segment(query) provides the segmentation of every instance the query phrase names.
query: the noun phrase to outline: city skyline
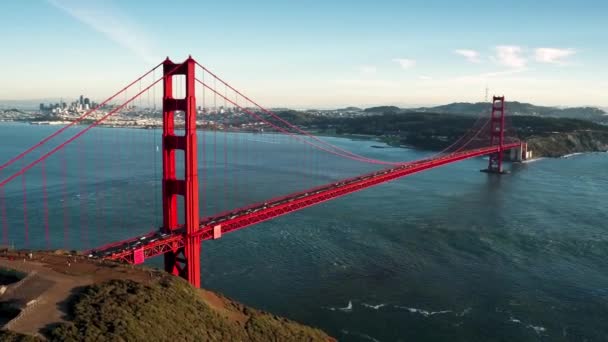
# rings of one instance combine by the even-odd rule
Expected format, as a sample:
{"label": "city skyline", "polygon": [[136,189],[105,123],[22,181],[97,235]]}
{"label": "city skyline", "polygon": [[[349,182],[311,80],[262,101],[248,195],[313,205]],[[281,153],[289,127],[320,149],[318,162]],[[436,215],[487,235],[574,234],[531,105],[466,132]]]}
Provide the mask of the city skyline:
{"label": "city skyline", "polygon": [[599,1],[553,1],[550,6],[517,1],[506,6],[478,1],[456,5],[447,1],[405,2],[383,1],[373,3],[335,1],[330,4],[317,1],[304,5],[268,1],[261,3],[201,4],[185,1],[172,6],[150,1],[145,8],[136,2],[86,2],[50,0],[26,3],[8,2],[0,4],[0,11],[11,14],[0,26],[8,34],[1,40],[6,52],[0,58],[4,65],[11,65],[0,79],[0,100],[31,100],[78,96],[84,92],[97,101],[104,99],[130,79],[169,56],[176,61],[192,56],[265,105],[271,107],[324,108],[382,105],[414,106],[483,101],[487,86],[491,94],[505,94],[509,100],[556,106],[608,106],[602,92],[608,88],[608,73],[601,61],[608,48],[599,44],[608,32],[601,16],[608,9],[608,5]]}

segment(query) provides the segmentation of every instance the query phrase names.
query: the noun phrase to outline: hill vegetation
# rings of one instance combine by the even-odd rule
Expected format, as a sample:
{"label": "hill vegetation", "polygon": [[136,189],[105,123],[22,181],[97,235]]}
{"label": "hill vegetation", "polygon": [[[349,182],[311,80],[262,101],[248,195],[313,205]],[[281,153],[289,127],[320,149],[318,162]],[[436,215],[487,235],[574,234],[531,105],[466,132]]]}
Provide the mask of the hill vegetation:
{"label": "hill vegetation", "polygon": [[381,114],[386,113],[396,113],[404,111],[398,107],[394,106],[377,106],[379,107],[375,107],[367,108],[363,111],[369,113],[377,113]]}
{"label": "hill vegetation", "polygon": [[210,308],[201,298],[199,293],[186,282],[176,277],[166,277],[157,284],[146,285],[130,280],[113,280],[106,283],[91,286],[80,293],[71,307],[72,322],[62,324],[50,331],[48,339],[56,341],[72,340],[77,341],[142,341],[152,339],[162,341],[313,341],[328,341],[328,336],[318,330],[291,323],[287,320],[246,308],[243,309],[250,318],[244,323],[228,320]]}
{"label": "hill vegetation", "polygon": [[[544,106],[539,106],[528,103],[514,102],[506,102],[505,105],[510,115],[517,116],[532,116],[582,119],[594,121],[607,121],[606,114],[602,109],[592,107],[579,107],[563,108]],[[422,108],[409,109],[405,111],[420,112],[426,112],[452,114],[475,116],[479,114],[488,112],[489,106],[487,102],[481,102],[477,103],[453,103],[439,106]]]}
{"label": "hill vegetation", "polygon": [[[445,147],[466,133],[474,124],[477,118],[469,115],[460,115],[444,113],[416,112],[403,112],[395,113],[393,107],[375,107],[379,108],[387,108],[387,112],[375,115],[350,118],[328,117],[318,117],[305,113],[293,111],[277,113],[282,117],[308,129],[324,134],[351,135],[364,135],[375,136],[392,145],[405,145],[420,149],[439,150]],[[512,134],[523,140],[529,141],[536,156],[544,156],[555,157],[576,152],[608,151],[608,126],[581,119],[546,117],[523,115],[509,117],[509,125]]]}
{"label": "hill vegetation", "polygon": [[[213,292],[194,288],[184,280],[159,270],[142,267],[134,267],[113,262],[92,259],[72,254],[40,252],[35,252],[33,258],[20,260],[23,254],[5,252],[0,257],[4,265],[14,265],[15,269],[35,267],[36,271],[28,274],[31,280],[19,285],[19,292],[31,292],[36,289],[46,291],[35,295],[46,299],[22,311],[11,323],[18,320],[18,324],[6,325],[14,331],[0,330],[0,341],[40,341],[44,339],[51,341],[336,341],[320,330],[302,325],[284,318],[248,307]],[[53,298],[58,293],[52,283],[48,289],[40,289],[39,280],[52,278],[69,287],[62,298]],[[63,313],[63,321],[45,319],[51,308]],[[86,278],[86,285],[73,287],[72,279],[78,282]],[[47,322],[34,330],[29,328],[42,320]],[[31,262],[41,266],[27,265]]]}

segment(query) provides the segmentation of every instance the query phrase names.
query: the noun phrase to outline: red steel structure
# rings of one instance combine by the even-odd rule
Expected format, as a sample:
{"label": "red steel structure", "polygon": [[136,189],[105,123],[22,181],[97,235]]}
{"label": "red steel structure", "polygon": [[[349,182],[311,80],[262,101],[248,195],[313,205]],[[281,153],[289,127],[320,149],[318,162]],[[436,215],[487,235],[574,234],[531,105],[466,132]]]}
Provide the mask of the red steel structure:
{"label": "red steel structure", "polygon": [[490,154],[489,159],[488,169],[484,171],[491,173],[503,173],[503,151],[505,150],[504,146],[505,122],[505,100],[504,96],[500,97],[494,96],[493,99],[490,126],[490,145],[499,147],[498,152]]}
{"label": "red steel structure", "polygon": [[[248,227],[252,225],[278,217],[368,188],[397,179],[452,163],[476,157],[493,154],[503,150],[507,150],[521,147],[521,142],[507,144],[501,147],[495,146],[465,151],[383,170],[300,192],[274,199],[258,204],[238,209],[212,217],[207,218],[200,222],[200,228],[194,236],[201,241],[205,240],[218,239],[224,234]],[[132,246],[143,237],[149,237],[153,232],[124,241],[103,246],[94,251],[107,259],[123,261],[129,263],[139,263],[135,258],[136,251],[141,250],[145,259],[167,253],[175,248],[182,248],[187,242],[181,233],[184,229],[180,227],[177,234],[134,248]]]}
{"label": "red steel structure", "polygon": [[[313,136],[257,104],[189,57],[184,63],[173,63],[169,58],[142,76],[153,75],[156,68],[162,65],[163,75],[145,88],[140,85],[136,95],[113,107],[108,112],[73,136],[49,150],[0,181],[0,214],[5,212],[4,186],[19,176],[25,185],[25,172],[57,152],[123,108],[162,81],[162,228],[146,234],[93,249],[89,252],[92,257],[123,261],[128,263],[139,264],[152,257],[163,255],[165,271],[184,278],[194,286],[200,287],[200,250],[202,241],[221,238],[223,234],[228,233],[393,180],[467,159],[489,155],[488,173],[503,173],[503,151],[520,148],[525,151],[525,143],[517,141],[505,141],[505,106],[504,97],[493,97],[491,118],[482,126],[464,136],[445,150],[433,156],[420,160],[405,162],[384,161],[373,159],[352,153]],[[227,211],[200,218],[199,195],[199,170],[197,138],[197,108],[196,83],[203,84],[203,89],[241,110],[241,114],[255,117],[256,124],[262,122],[276,128],[280,133],[312,150],[320,150],[326,153],[362,163],[384,165],[381,170],[316,186],[301,186],[308,189],[254,204]],[[0,171],[10,166],[75,124],[90,116],[104,104],[115,98],[142,79],[141,77],[95,108],[0,166]],[[44,207],[47,212],[46,169],[42,163]],[[24,184],[23,191],[23,206],[26,240],[28,224],[26,209],[26,193]],[[244,100],[239,104],[237,99],[226,95],[226,89],[231,89]],[[489,143],[479,137],[489,122]],[[182,168],[176,155],[183,151],[183,174],[177,174]],[[201,67],[204,72],[200,79],[196,78],[196,67]],[[205,73],[212,76],[214,83],[204,80]],[[205,92],[201,100],[205,116]],[[215,86],[216,80],[220,82],[223,92]],[[204,191],[207,177],[201,176]],[[183,117],[183,127],[175,121]],[[183,208],[178,205],[180,195],[183,200]],[[48,212],[44,219],[48,230]],[[273,118],[262,118],[264,112]],[[301,163],[307,162],[304,157],[297,160]],[[184,88],[183,96],[176,90]],[[473,147],[470,142],[481,144]],[[205,163],[201,170],[206,173]]]}
{"label": "red steel structure", "polygon": [[[222,235],[371,187],[420,172],[463,160],[488,155],[490,160],[487,173],[502,173],[503,151],[522,147],[522,142],[505,144],[504,136],[505,124],[505,110],[504,97],[494,97],[492,107],[490,146],[463,151],[405,164],[285,196],[242,208],[236,209],[198,221],[198,180],[196,166],[196,129],[194,85],[194,60],[190,58],[180,66],[173,63],[167,59],[164,64],[165,75],[186,75],[186,99],[176,99],[172,97],[172,77],[165,77],[163,108],[163,229],[167,234],[163,239],[147,239],[151,242],[140,244],[141,240],[154,236],[153,232],[124,241],[117,242],[95,249],[95,254],[103,258],[137,264],[155,256],[164,255],[166,271],[186,279],[194,286],[200,287],[200,245],[203,240],[219,239]],[[176,180],[175,175],[175,157],[174,152],[177,148],[186,151],[186,174],[184,180]],[[184,111],[186,120],[186,135],[182,137],[174,136],[174,113],[177,109]],[[185,205],[185,224],[178,223],[176,195],[184,195]]]}
{"label": "red steel structure", "polygon": [[[185,62],[177,66],[167,58],[163,65],[164,76],[163,81],[163,116],[162,161],[163,165],[162,188],[163,227],[164,231],[174,235],[179,228],[183,241],[180,245],[172,244],[164,255],[165,271],[187,279],[193,286],[200,287],[200,240],[195,235],[199,228],[199,192],[197,152],[195,84],[195,62],[190,56]],[[177,99],[173,97],[173,81],[177,75],[185,75],[185,98]],[[184,150],[184,178],[177,178],[176,171],[176,150]],[[175,111],[182,111],[185,119],[183,137],[175,134]],[[179,223],[177,196],[184,196],[184,224]]]}

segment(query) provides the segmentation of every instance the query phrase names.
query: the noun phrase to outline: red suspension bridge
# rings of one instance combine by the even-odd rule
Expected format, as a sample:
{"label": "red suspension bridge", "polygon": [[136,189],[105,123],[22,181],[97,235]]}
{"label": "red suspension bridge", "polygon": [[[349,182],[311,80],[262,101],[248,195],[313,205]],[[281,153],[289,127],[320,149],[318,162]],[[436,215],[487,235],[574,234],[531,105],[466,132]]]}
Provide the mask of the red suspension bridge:
{"label": "red suspension bridge", "polygon": [[[471,158],[489,155],[488,173],[503,173],[503,158],[506,150],[511,150],[511,159],[525,159],[526,144],[510,137],[505,112],[504,97],[493,97],[490,115],[481,115],[467,132],[444,150],[419,160],[382,160],[350,151],[334,139],[317,137],[255,102],[190,57],[182,63],[174,63],[167,59],[95,107],[82,112],[68,124],[36,141],[0,166],[0,209],[3,243],[50,248],[77,245],[91,256],[138,264],[151,257],[163,255],[166,271],[184,278],[196,287],[200,286],[200,249],[202,240],[219,239],[225,234],[361,190],[416,173]],[[156,127],[162,125],[162,136],[154,130],[117,129],[107,130],[100,126]],[[275,165],[285,169],[280,179],[265,175],[264,170]],[[247,183],[253,169],[261,173],[255,184]],[[118,236],[120,241],[96,247],[111,240]],[[155,110],[159,102],[163,110]]]}

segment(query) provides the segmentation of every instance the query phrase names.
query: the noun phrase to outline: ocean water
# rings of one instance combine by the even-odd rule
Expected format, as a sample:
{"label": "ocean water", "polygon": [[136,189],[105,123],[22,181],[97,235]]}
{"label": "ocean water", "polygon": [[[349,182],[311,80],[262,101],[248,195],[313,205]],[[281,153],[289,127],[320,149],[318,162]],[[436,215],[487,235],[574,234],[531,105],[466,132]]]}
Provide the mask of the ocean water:
{"label": "ocean water", "polygon": [[[344,341],[608,341],[608,278],[608,173],[608,154],[598,153],[512,165],[512,173],[500,177],[479,172],[488,162],[482,158],[464,161],[388,183],[227,235],[202,245],[202,285],[249,305],[317,327]],[[45,238],[41,197],[41,172],[34,169],[27,173],[28,248],[91,247],[153,229],[159,221],[158,139],[152,130],[96,129],[56,161],[47,163],[46,175],[49,217],[48,238]],[[278,194],[373,169],[334,159],[321,160],[307,181],[289,146],[269,139],[267,143],[239,145],[243,156],[270,155],[278,157],[262,162],[252,157],[223,174],[210,158],[212,149],[202,156],[207,195],[202,211],[211,213]],[[57,128],[4,123],[0,125],[0,161],[4,161]],[[8,226],[5,238],[13,245],[24,245],[21,180],[17,179],[4,189]],[[407,160],[422,157],[426,152],[396,148],[374,149],[375,141],[324,138],[340,146],[363,154],[389,160]],[[96,161],[118,154],[118,167],[101,172]],[[234,189],[223,195],[214,190],[223,177],[232,177]],[[253,141],[264,137],[243,134],[238,138]],[[73,213],[82,208],[94,210],[87,216]],[[90,176],[82,176],[78,168],[90,169]],[[16,169],[0,170],[2,179]],[[119,141],[125,141],[124,148],[116,152]],[[149,265],[160,265],[160,260],[151,259]],[[215,137],[209,134],[201,140],[208,142]]]}

